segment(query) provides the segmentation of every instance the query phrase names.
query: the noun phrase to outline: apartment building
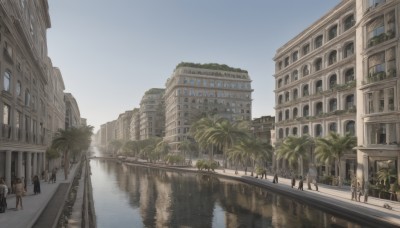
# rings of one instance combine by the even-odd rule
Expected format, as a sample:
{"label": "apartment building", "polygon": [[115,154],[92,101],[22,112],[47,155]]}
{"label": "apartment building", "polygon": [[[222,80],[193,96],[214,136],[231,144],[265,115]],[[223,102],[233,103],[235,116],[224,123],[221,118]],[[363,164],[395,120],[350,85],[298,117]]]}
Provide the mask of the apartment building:
{"label": "apartment building", "polygon": [[[275,77],[276,85],[275,93],[276,107],[275,139],[277,147],[286,136],[299,136],[307,134],[313,137],[323,137],[332,131],[343,135],[349,132],[358,138],[357,154],[346,154],[340,166],[345,172],[340,175],[348,179],[355,173],[359,179],[367,180],[373,177],[380,168],[388,167],[396,171],[399,179],[400,173],[398,166],[400,154],[399,143],[398,85],[397,76],[399,61],[396,57],[399,53],[399,41],[398,37],[400,1],[391,0],[343,0],[325,15],[283,46],[278,49],[274,59],[276,63]],[[319,169],[320,175],[333,173],[334,165]],[[278,161],[277,166],[285,166],[285,161]]]}
{"label": "apartment building", "polygon": [[145,92],[141,100],[140,105],[139,115],[140,121],[139,119],[140,136],[140,140],[148,139],[151,137],[163,137],[165,129],[165,106],[163,97],[166,89],[160,88],[152,88]]}
{"label": "apartment building", "polygon": [[166,107],[166,121],[165,125],[166,133],[164,139],[170,143],[172,151],[178,152],[179,143],[187,139],[190,127],[192,123],[207,114],[217,114],[222,117],[232,120],[251,120],[252,101],[251,96],[252,91],[251,86],[251,80],[247,71],[218,64],[207,64],[179,63],[175,69],[171,77],[167,80],[166,85],[165,99]]}

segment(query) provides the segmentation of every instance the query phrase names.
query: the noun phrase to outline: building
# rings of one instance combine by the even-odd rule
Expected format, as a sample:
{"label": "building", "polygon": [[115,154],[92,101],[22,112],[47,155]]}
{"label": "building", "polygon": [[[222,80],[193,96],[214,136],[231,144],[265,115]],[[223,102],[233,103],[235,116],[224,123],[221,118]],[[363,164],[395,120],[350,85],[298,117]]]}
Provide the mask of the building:
{"label": "building", "polygon": [[140,139],[140,113],[138,108],[134,108],[132,111],[132,114],[130,126],[130,140],[135,141],[141,140]]}
{"label": "building", "polygon": [[204,64],[180,63],[175,69],[171,77],[167,80],[166,85],[165,99],[166,105],[166,125],[165,123],[166,133],[164,139],[170,143],[172,151],[178,151],[178,144],[182,141],[187,139],[191,124],[202,116],[208,114],[218,114],[219,116],[227,118],[232,121],[237,120],[251,120],[252,101],[251,96],[252,91],[251,86],[251,80],[248,74],[245,70],[230,67],[225,65],[213,64]]}
{"label": "building", "polygon": [[65,121],[65,129],[67,129],[73,127],[77,127],[81,126],[80,120],[81,120],[80,114],[79,107],[75,99],[71,93],[65,93],[65,97],[64,98],[66,110]]}
{"label": "building", "polygon": [[274,129],[275,119],[275,117],[271,116],[261,116],[263,117],[255,118],[253,119],[251,123],[251,132],[255,137],[256,138],[261,140],[270,142],[271,140],[271,130]]}
{"label": "building", "polygon": [[[399,180],[400,172],[398,167],[399,161],[399,122],[397,89],[399,85],[397,79],[399,61],[396,57],[399,53],[399,43],[398,38],[400,1],[391,0],[344,0],[317,21],[276,51],[275,59],[276,65],[275,79],[276,83],[275,97],[276,101],[276,147],[286,137],[291,135],[296,136],[308,134],[314,137],[323,137],[332,131],[342,135],[348,132],[357,136],[358,140],[357,155],[347,154],[340,165],[342,170],[346,170],[341,176],[347,178],[356,173],[359,179],[371,177],[382,167],[391,167],[396,172]],[[334,165],[321,168],[320,174],[326,174],[333,173]],[[278,162],[277,165],[285,166],[285,162]]]}
{"label": "building", "polygon": [[125,113],[121,113],[116,121],[116,139],[119,140],[126,141],[130,139],[130,126],[132,114],[132,111],[126,111]]}
{"label": "building", "polygon": [[25,178],[29,184],[32,176],[38,174],[45,169],[45,152],[50,140],[47,133],[51,130],[48,117],[49,97],[55,94],[47,94],[52,69],[47,54],[47,43],[46,30],[51,27],[48,5],[47,1],[17,1],[5,0],[0,2],[0,31],[1,37],[0,44],[2,51],[0,57],[0,73],[1,77],[0,84],[0,171],[0,177],[5,177],[7,185],[11,187],[11,180],[17,178]]}
{"label": "building", "polygon": [[164,137],[165,121],[165,109],[163,96],[164,96],[165,89],[161,88],[152,88],[145,92],[140,103],[140,108],[139,112],[140,116],[140,140],[148,139],[151,137]]}

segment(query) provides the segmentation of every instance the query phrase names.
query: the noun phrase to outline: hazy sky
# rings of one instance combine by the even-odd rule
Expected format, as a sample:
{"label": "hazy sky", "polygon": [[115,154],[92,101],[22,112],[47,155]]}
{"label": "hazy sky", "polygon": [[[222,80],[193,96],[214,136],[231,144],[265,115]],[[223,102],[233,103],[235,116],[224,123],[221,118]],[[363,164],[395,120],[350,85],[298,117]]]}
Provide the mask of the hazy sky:
{"label": "hazy sky", "polygon": [[226,64],[233,67],[247,70],[252,80],[253,96],[253,118],[265,115],[274,115],[274,63],[273,58],[277,49],[326,13],[341,1],[337,0],[183,0],[49,0],[51,23],[52,27],[48,31],[48,44],[49,54],[54,66],[59,67],[62,73],[67,92],[71,92],[76,99],[82,116],[97,130],[101,124],[117,119],[119,114],[139,106],[141,98],[147,89],[164,87],[167,79],[172,73],[178,63],[185,62]]}

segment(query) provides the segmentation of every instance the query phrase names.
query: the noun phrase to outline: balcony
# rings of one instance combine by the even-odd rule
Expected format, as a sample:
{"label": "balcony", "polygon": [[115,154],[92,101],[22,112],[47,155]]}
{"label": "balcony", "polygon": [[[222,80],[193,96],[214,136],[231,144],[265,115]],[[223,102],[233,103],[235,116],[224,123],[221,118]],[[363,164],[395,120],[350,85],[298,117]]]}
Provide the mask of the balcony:
{"label": "balcony", "polygon": [[367,76],[367,80],[362,83],[364,85],[373,83],[387,80],[392,79],[396,77],[396,69],[392,69],[388,70],[388,73],[387,73],[384,71],[374,73],[370,74]]}
{"label": "balcony", "polygon": [[368,48],[372,47],[390,39],[394,38],[395,36],[395,32],[394,30],[390,30],[385,33],[383,33],[377,36],[370,38],[368,42]]}

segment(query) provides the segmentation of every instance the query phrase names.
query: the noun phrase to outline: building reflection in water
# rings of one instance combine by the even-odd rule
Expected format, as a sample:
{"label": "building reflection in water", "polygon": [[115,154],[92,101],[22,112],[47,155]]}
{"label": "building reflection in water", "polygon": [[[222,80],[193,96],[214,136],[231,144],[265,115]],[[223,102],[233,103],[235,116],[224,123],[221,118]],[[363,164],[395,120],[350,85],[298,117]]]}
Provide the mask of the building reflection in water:
{"label": "building reflection in water", "polygon": [[238,182],[200,174],[175,172],[139,166],[130,166],[116,163],[112,161],[91,160],[93,190],[98,227],[244,227],[362,227],[355,224],[299,203],[295,200],[268,192],[263,189]]}

